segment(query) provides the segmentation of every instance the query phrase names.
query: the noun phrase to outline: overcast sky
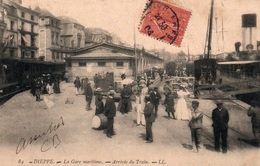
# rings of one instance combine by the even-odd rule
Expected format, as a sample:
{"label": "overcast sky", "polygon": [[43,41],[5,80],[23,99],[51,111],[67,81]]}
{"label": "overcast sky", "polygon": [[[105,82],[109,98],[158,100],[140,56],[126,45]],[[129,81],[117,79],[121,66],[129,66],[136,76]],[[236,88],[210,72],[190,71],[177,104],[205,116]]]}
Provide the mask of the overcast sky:
{"label": "overcast sky", "polygon": [[[210,0],[170,0],[174,3],[191,11],[192,13],[189,23],[180,48],[172,45],[166,44],[143,35],[138,32],[138,25],[147,0],[23,0],[23,4],[26,8],[30,5],[33,9],[37,5],[50,11],[56,16],[68,16],[77,20],[87,28],[90,27],[95,27],[104,29],[117,35],[124,41],[133,45],[134,41],[134,30],[135,30],[137,44],[144,45],[145,48],[150,49],[161,49],[163,48],[171,52],[178,52],[182,50],[187,53],[189,46],[190,53],[195,54],[202,54],[204,50],[208,21],[208,17],[210,9]],[[215,6],[213,32],[212,43],[213,41],[213,53],[224,51],[234,51],[234,42],[242,41],[241,14],[255,13],[258,16],[257,21],[259,25],[260,21],[260,0],[215,0]],[[222,37],[221,33],[222,27],[222,21],[223,19],[224,44],[224,48],[222,42]],[[257,39],[259,40],[260,30],[258,27],[253,30],[258,33]]]}

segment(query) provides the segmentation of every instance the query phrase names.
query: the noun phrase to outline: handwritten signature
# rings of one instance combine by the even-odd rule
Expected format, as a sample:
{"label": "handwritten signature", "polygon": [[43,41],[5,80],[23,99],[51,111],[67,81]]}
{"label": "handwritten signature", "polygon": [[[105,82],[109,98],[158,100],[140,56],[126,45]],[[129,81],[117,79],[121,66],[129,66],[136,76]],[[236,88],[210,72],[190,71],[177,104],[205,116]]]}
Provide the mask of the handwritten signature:
{"label": "handwritten signature", "polygon": [[[62,126],[64,126],[64,121],[62,117],[60,117],[60,122],[54,125],[53,126],[53,122],[51,122],[47,130],[42,133],[39,134],[31,137],[29,139],[21,138],[16,148],[16,154],[20,153],[23,149],[26,149],[28,145],[34,143],[32,142],[36,142],[39,139],[52,133],[56,131]],[[45,140],[41,146],[41,151],[44,152],[48,151],[51,147],[52,147],[56,148],[61,142],[59,138],[58,134],[55,133],[52,138],[51,140],[47,139]]]}

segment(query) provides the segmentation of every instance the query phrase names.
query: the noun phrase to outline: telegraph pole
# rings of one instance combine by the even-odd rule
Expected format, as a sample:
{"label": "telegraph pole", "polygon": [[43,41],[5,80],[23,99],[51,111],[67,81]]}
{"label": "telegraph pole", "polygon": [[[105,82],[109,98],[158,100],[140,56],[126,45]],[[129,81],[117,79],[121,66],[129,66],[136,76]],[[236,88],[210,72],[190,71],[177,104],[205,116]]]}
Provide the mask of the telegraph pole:
{"label": "telegraph pole", "polygon": [[134,75],[136,81],[137,79],[138,66],[137,61],[137,53],[136,44],[136,40],[135,25],[135,16],[134,18],[134,25],[133,29],[134,33],[134,51],[135,63],[135,67],[134,71],[135,69],[135,74]]}

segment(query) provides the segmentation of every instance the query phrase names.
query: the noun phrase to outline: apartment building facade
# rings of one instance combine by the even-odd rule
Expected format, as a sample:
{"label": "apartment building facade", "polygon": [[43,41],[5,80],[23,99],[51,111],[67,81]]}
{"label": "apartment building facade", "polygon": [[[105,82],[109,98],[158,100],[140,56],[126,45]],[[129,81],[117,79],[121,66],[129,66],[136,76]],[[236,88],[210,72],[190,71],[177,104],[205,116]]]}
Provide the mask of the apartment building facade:
{"label": "apartment building facade", "polygon": [[68,17],[57,17],[60,19],[61,23],[61,42],[62,48],[67,49],[74,49],[72,50],[83,48],[85,47],[85,27],[76,21]]}
{"label": "apartment building facade", "polygon": [[62,45],[61,41],[60,36],[61,31],[60,20],[47,10],[46,9],[42,9],[38,8],[34,9],[40,13],[39,20],[39,56],[42,60],[46,61],[57,62],[63,62],[65,61],[64,56],[60,51],[57,51],[62,49]]}
{"label": "apartment building facade", "polygon": [[3,53],[2,57],[9,57],[13,58],[17,57],[18,51],[18,47],[17,43],[18,39],[18,22],[17,9],[12,5],[5,3],[2,6],[4,10],[4,22],[6,25],[5,29],[4,29],[2,34],[3,36],[3,42],[2,53]]}
{"label": "apartment building facade", "polygon": [[5,17],[5,22],[7,25],[6,29],[5,27],[4,39],[3,37],[4,43],[4,56],[6,57],[26,59],[37,59],[38,57],[38,27],[39,29],[38,23],[39,13],[35,11],[30,8],[23,7],[20,3],[17,3],[13,1],[5,1],[3,5]]}

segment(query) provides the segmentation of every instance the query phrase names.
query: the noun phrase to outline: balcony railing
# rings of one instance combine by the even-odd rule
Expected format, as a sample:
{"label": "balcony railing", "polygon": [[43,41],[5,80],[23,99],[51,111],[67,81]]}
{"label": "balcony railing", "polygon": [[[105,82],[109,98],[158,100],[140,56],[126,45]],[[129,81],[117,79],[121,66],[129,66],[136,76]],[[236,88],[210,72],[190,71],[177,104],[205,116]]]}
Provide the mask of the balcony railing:
{"label": "balcony railing", "polygon": [[37,46],[33,46],[21,45],[20,47],[24,49],[35,50],[39,49],[38,48]]}
{"label": "balcony railing", "polygon": [[9,43],[8,42],[7,47],[17,47],[17,42],[11,42],[13,43]]}
{"label": "balcony railing", "polygon": [[29,31],[31,30],[28,31],[24,29],[19,29],[20,33],[24,34],[28,34],[33,36],[37,36],[38,34],[39,33],[33,32]]}

